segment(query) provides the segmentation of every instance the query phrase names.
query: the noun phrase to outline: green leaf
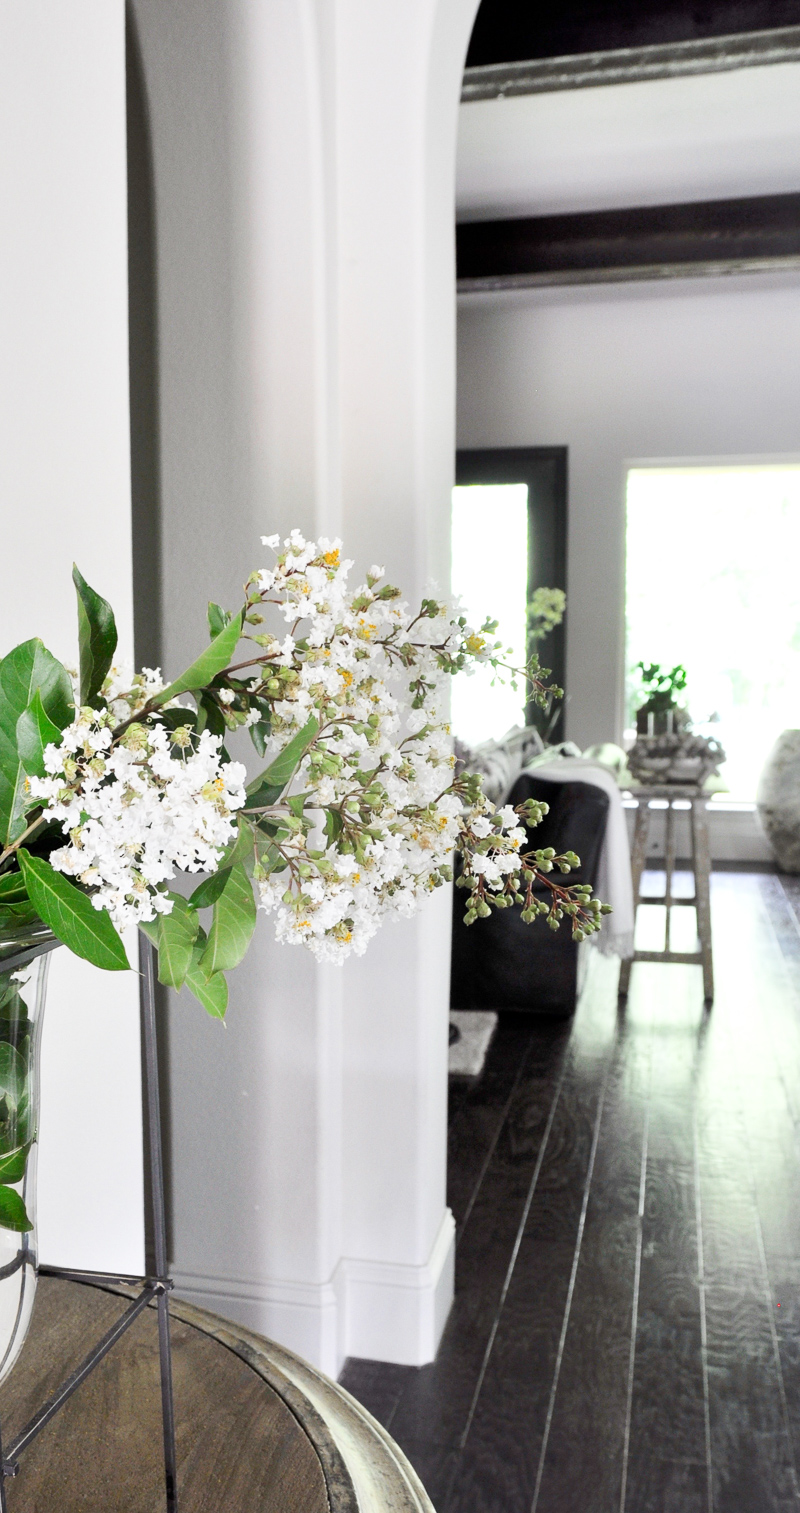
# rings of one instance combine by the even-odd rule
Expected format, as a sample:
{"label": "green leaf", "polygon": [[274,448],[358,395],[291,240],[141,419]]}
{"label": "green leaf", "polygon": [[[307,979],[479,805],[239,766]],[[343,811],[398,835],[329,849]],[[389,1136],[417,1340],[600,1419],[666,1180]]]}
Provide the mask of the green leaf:
{"label": "green leaf", "polygon": [[32,1029],[26,1006],[19,993],[20,984],[12,980],[9,986],[17,992],[5,997],[0,990],[0,1002],[3,1006],[0,1010],[0,1040],[15,1045],[26,1058]]}
{"label": "green leaf", "polygon": [[185,985],[213,1018],[224,1019],[228,1001],[228,986],[223,973],[209,973],[201,962],[202,946],[196,944],[191,965],[186,975]]}
{"label": "green leaf", "polygon": [[28,1157],[33,1143],[29,1141],[15,1150],[0,1158],[0,1184],[19,1182],[24,1176]]}
{"label": "green leaf", "polygon": [[110,604],[90,587],[74,563],[72,577],[76,588],[79,630],[80,676],[80,701],[82,705],[91,704],[100,690],[112,663],[118,640],[114,614]]}
{"label": "green leaf", "polygon": [[191,729],[196,728],[198,720],[197,714],[193,710],[182,708],[158,710],[157,716],[160,723],[171,733],[179,728],[187,726]]}
{"label": "green leaf", "polygon": [[319,721],[312,716],[302,730],[298,732],[267,768],[247,788],[247,808],[260,808],[272,803],[278,798],[296,771],[306,751],[318,733]]}
{"label": "green leaf", "polygon": [[271,731],[271,721],[265,720],[261,720],[249,727],[249,731],[252,742],[259,756],[263,758],[266,751],[266,743]]}
{"label": "green leaf", "polygon": [[231,868],[239,864],[252,868],[255,862],[255,851],[253,830],[248,822],[240,817],[237,822],[238,828],[237,835],[221,856],[218,869],[214,874],[204,880],[193,893],[190,898],[191,908],[208,908],[216,901],[225,885]]}
{"label": "green leaf", "polygon": [[18,755],[27,774],[43,777],[45,773],[43,754],[45,747],[52,744],[58,745],[61,741],[61,730],[49,718],[43,706],[40,693],[37,689],[28,708],[22,712],[17,722],[16,735]]}
{"label": "green leaf", "polygon": [[198,697],[197,730],[200,734],[204,729],[208,729],[211,734],[223,736],[227,735],[227,727],[219,706],[210,694],[202,693]]}
{"label": "green leaf", "polygon": [[21,903],[13,905],[5,905],[0,902],[0,929],[10,932],[21,931],[36,923],[39,918],[36,911],[30,903]]}
{"label": "green leaf", "polygon": [[28,896],[22,874],[16,871],[0,874],[0,905],[20,903],[26,901]]}
{"label": "green leaf", "polygon": [[171,914],[160,915],[158,939],[158,971],[159,981],[166,986],[178,989],[182,987],[191,963],[194,944],[199,930],[199,921],[194,910],[174,905]]}
{"label": "green leaf", "polygon": [[253,791],[247,790],[247,801],[244,813],[269,806],[277,802],[284,790],[285,784],[272,784],[262,783],[258,786],[250,785]]}
{"label": "green leaf", "polygon": [[259,756],[263,758],[266,750],[266,743],[271,733],[272,709],[268,700],[260,697],[250,697],[250,708],[256,708],[260,714],[260,718],[257,723],[249,727],[250,737]]}
{"label": "green leaf", "polygon": [[242,960],[248,949],[256,924],[256,907],[251,883],[243,866],[238,865],[232,868],[223,888],[214,905],[213,920],[201,965],[210,973],[232,969]]}
{"label": "green leaf", "polygon": [[212,639],[218,636],[231,621],[231,615],[220,606],[209,600],[207,613],[209,632]]}
{"label": "green leaf", "polygon": [[17,853],[29,896],[38,913],[53,932],[73,953],[106,970],[130,970],[124,946],[108,914],[104,911],[95,909],[87,895],[83,893],[64,875],[55,871],[47,861],[30,855],[23,847]]}
{"label": "green leaf", "polygon": [[[17,1007],[20,1002],[19,989],[19,983],[10,979],[2,969],[2,962],[0,962],[0,1008],[6,1008],[10,1006],[16,1018]],[[9,1023],[9,1015],[7,1014],[2,1017]]]}
{"label": "green leaf", "polygon": [[341,813],[337,810],[329,809],[325,809],[325,827],[326,835],[330,843],[334,843],[342,832],[343,828],[343,821]]}
{"label": "green leaf", "polygon": [[206,649],[184,673],[157,696],[155,703],[166,703],[182,693],[197,690],[206,687],[216,675],[226,668],[241,637],[242,629],[242,613],[240,612],[214,639]]}
{"label": "green leaf", "polygon": [[29,1232],[34,1228],[29,1218],[23,1201],[19,1194],[11,1187],[0,1185],[0,1227],[18,1232]]}
{"label": "green leaf", "polygon": [[25,808],[28,801],[25,789],[26,773],[17,749],[17,726],[20,716],[31,704],[34,694],[38,689],[46,715],[62,730],[74,717],[72,686],[66,670],[38,639],[34,638],[14,648],[0,663],[0,849],[18,838],[25,828]]}
{"label": "green leaf", "polygon": [[227,868],[241,863],[248,865],[254,861],[254,842],[253,831],[249,822],[241,816],[237,818],[238,832],[236,838],[231,842],[221,858],[221,865]]}
{"label": "green leaf", "polygon": [[230,868],[226,867],[204,880],[192,894],[190,901],[193,909],[199,909],[209,907],[214,903],[223,890],[230,874]]}
{"label": "green leaf", "polygon": [[26,1088],[26,1063],[15,1047],[8,1043],[0,1043],[0,1099],[4,1098],[16,1109],[23,1098]]}

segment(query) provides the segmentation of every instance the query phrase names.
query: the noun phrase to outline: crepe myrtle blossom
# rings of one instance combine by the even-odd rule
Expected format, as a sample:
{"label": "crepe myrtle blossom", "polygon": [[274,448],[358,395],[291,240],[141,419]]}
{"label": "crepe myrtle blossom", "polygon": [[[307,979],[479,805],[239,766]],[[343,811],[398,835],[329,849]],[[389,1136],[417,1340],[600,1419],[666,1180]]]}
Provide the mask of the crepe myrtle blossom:
{"label": "crepe myrtle blossom", "polygon": [[[255,919],[255,903],[273,917],[278,939],[307,947],[320,959],[339,962],[363,951],[385,916],[410,917],[430,893],[453,878],[453,856],[459,857],[457,885],[467,890],[466,923],[517,903],[528,923],[543,914],[554,929],[566,916],[578,940],[598,929],[606,907],[591,896],[591,887],[558,881],[578,862],[574,854],[531,849],[528,832],[548,810],[536,801],[497,809],[484,795],[477,775],[456,774],[446,702],[450,677],[488,663],[499,681],[523,678],[529,698],[545,707],[556,693],[534,655],[523,670],[508,665],[491,619],[475,627],[459,609],[432,595],[413,613],[376,564],[354,588],[339,539],[308,541],[296,529],[281,543],[277,536],[261,538],[272,559],[249,575],[237,613],[209,604],[210,645],[179,679],[165,687],[159,669],[130,670],[112,663],[116,634],[98,673],[94,662],[114,613],[77,575],[95,640],[82,635],[80,687],[90,692],[30,778],[25,833],[0,853],[0,869],[17,866],[15,848],[42,843],[46,861],[121,926],[140,924],[158,947],[161,981],[188,986],[213,1013],[225,1013],[224,972],[246,952]],[[245,766],[231,758],[224,742],[246,729],[266,767],[246,786]],[[178,873],[211,873],[188,900],[168,887]],[[215,911],[207,934],[199,919],[205,908]],[[62,831],[66,844],[52,846],[53,826]]]}
{"label": "crepe myrtle blossom", "polygon": [[[313,720],[319,726],[298,767],[295,786],[302,798],[288,818],[266,804],[261,819],[274,833],[272,866],[254,869],[261,907],[275,915],[278,939],[307,946],[321,959],[340,961],[351,951],[361,955],[386,914],[411,915],[429,892],[451,879],[454,849],[465,858],[461,878],[474,892],[474,919],[508,897],[526,904],[529,884],[520,880],[527,834],[518,812],[508,806],[497,814],[471,778],[454,780],[451,729],[442,714],[448,676],[486,661],[507,674],[493,621],[475,629],[443,602],[429,597],[412,618],[397,589],[381,583],[383,569],[375,565],[354,592],[347,583],[352,563],[342,558],[340,540],[307,542],[297,530],[281,545],[276,537],[262,539],[277,556],[276,566],[254,573],[247,586],[249,613],[269,603],[293,626],[289,644],[267,633],[253,636],[268,655],[264,681],[249,688],[273,699],[269,750],[279,752]],[[576,932],[595,928],[593,913],[580,908],[575,914]],[[556,888],[552,895],[556,910],[573,903]],[[530,668],[534,695],[543,687]]]}
{"label": "crepe myrtle blossom", "polygon": [[245,766],[220,759],[221,738],[204,731],[194,747],[188,732],[182,741],[179,729],[170,737],[164,727],[130,723],[118,743],[113,743],[114,714],[85,708],[64,732],[61,744],[48,746],[44,751],[45,778],[29,778],[31,796],[43,803],[45,817],[56,822],[69,837],[69,844],[50,853],[49,862],[56,870],[72,876],[89,890],[94,908],[107,910],[117,927],[149,921],[174,907],[163,886],[178,873],[215,869],[220,855],[233,833],[235,812],[245,804]]}

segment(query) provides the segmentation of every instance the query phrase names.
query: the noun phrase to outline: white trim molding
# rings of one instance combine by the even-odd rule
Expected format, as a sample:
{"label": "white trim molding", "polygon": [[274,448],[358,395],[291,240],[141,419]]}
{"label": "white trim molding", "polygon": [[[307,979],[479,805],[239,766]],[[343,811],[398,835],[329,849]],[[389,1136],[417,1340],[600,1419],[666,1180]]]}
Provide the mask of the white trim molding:
{"label": "white trim molding", "polygon": [[340,1305],[337,1286],[331,1281],[315,1284],[276,1279],[265,1282],[196,1275],[174,1271],[176,1296],[219,1314],[289,1348],[333,1378],[337,1376],[343,1362],[338,1346]]}
{"label": "white trim molding", "polygon": [[298,1282],[278,1279],[269,1281],[237,1280],[175,1271],[175,1294],[291,1348],[334,1379],[349,1355],[418,1367],[434,1360],[454,1295],[455,1223],[451,1211],[446,1209],[427,1262],[417,1265],[342,1257],[332,1278],[322,1283]]}
{"label": "white trim molding", "polygon": [[416,1265],[343,1258],[338,1269],[343,1300],[342,1320],[343,1326],[342,1357],[353,1356],[408,1365],[420,1366],[434,1360],[454,1295],[455,1225],[452,1213],[446,1208],[427,1263]]}

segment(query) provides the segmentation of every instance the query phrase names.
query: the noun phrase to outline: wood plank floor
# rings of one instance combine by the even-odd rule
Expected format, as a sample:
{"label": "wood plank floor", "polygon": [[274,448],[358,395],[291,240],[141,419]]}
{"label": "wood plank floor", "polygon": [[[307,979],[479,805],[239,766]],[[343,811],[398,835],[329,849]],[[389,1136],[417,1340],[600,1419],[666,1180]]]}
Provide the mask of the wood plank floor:
{"label": "wood plank floor", "polygon": [[[341,1381],[389,1430],[416,1467],[439,1513],[786,1513],[800,1511],[800,881],[771,874],[720,873],[711,879],[717,999],[709,1012],[703,1006],[699,967],[636,965],[626,1009],[617,1007],[615,964],[595,956],[576,1018],[568,1025],[503,1015],[482,1079],[474,1087],[454,1086],[451,1095],[449,1200],[458,1224],[456,1299],[435,1364],[419,1369],[348,1360]],[[641,929],[663,931],[663,911],[652,908]],[[694,929],[694,912],[683,908],[676,929]]]}

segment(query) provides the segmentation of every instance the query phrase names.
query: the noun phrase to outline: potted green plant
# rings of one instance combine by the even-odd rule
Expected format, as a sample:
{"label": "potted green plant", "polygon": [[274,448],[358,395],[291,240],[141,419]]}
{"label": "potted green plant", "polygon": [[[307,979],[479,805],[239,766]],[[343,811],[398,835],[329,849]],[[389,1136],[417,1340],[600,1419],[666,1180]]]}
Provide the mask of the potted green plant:
{"label": "potted green plant", "polygon": [[636,711],[637,738],[627,757],[628,766],[636,781],[646,784],[685,784],[700,788],[725,760],[725,753],[718,740],[692,733],[688,711],[677,699],[686,692],[687,670],[679,663],[667,672],[659,664],[638,662],[634,670],[639,671],[644,701]]}
{"label": "potted green plant", "polygon": [[634,671],[639,672],[643,701],[636,710],[636,732],[641,735],[661,735],[687,728],[690,723],[688,712],[679,702],[679,696],[685,692],[687,681],[686,668],[680,663],[667,672],[659,663],[646,664],[641,660],[635,666]]}

